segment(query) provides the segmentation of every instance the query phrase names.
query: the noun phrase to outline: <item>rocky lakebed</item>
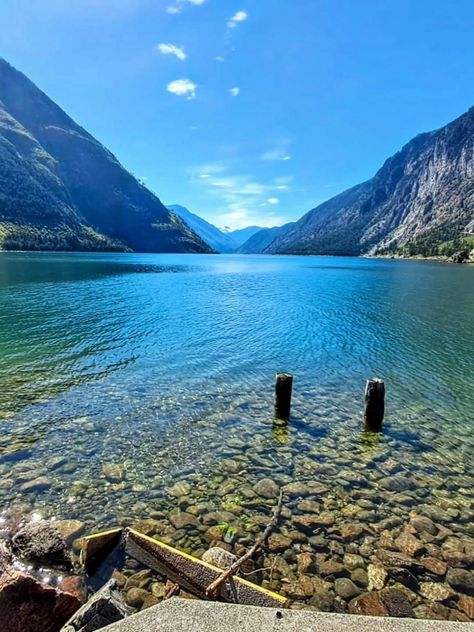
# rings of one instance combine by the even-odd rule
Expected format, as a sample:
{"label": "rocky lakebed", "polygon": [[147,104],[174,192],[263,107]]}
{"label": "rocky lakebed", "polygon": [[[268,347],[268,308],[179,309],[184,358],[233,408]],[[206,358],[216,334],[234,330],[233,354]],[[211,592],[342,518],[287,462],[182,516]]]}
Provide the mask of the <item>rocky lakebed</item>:
{"label": "rocky lakebed", "polygon": [[[77,564],[82,537],[105,528],[126,525],[200,558],[220,563],[215,548],[229,552],[228,561],[240,556],[253,544],[268,523],[282,490],[283,504],[279,521],[262,550],[242,570],[242,577],[290,598],[290,608],[342,613],[464,621],[474,620],[474,560],[472,467],[467,460],[449,461],[437,450],[406,449],[406,438],[389,433],[385,436],[360,433],[337,439],[329,433],[315,433],[310,443],[301,431],[292,432],[285,426],[274,426],[270,435],[259,428],[229,432],[220,438],[198,421],[195,430],[201,445],[219,446],[218,458],[186,468],[186,442],[174,454],[171,443],[153,456],[160,461],[159,474],[127,459],[103,462],[95,479],[67,482],[88,450],[87,442],[100,431],[92,420],[81,422],[90,426],[72,455],[51,456],[40,463],[30,456],[18,458],[25,446],[17,445],[15,460],[4,454],[0,489],[5,509],[2,514],[3,572],[0,582],[0,612],[15,591],[15,581],[26,595],[28,590],[67,595],[57,608],[62,619],[112,576],[130,613],[161,602],[166,592],[166,580],[132,559],[113,561],[99,580],[86,577]],[[59,558],[32,552],[29,542],[38,524],[56,534],[52,540],[66,543],[66,550],[58,544]],[[443,442],[443,434],[421,427],[416,441]],[[460,434],[454,447],[465,450],[464,437]]]}

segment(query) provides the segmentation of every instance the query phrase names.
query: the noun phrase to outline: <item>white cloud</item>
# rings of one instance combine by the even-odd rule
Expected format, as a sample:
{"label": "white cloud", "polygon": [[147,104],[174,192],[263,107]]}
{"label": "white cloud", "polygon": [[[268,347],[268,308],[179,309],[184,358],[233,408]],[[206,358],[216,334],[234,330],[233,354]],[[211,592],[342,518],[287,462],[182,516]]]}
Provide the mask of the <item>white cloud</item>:
{"label": "white cloud", "polygon": [[215,57],[216,61],[223,62],[225,61],[225,58],[224,57],[220,55],[221,56],[217,56],[216,59]]}
{"label": "white cloud", "polygon": [[234,88],[230,88],[228,91],[231,95],[235,97],[239,95],[240,91],[240,88],[238,87],[232,87]]}
{"label": "white cloud", "polygon": [[269,208],[278,204],[280,199],[274,195],[286,183],[276,182],[276,179],[268,183],[259,181],[249,174],[231,173],[228,165],[222,162],[216,162],[192,168],[188,171],[193,183],[204,189],[207,195],[215,200],[214,205],[218,225],[230,225],[233,229],[245,227],[252,224],[269,227],[282,224],[288,221],[287,217],[270,212]]}
{"label": "white cloud", "polygon": [[172,55],[176,56],[179,60],[184,61],[187,57],[183,47],[180,47],[172,44],[166,43],[160,43],[157,48],[161,54],[166,55]]}
{"label": "white cloud", "polygon": [[166,11],[171,14],[178,14],[182,12],[183,6],[187,3],[197,6],[203,5],[207,0],[176,0],[174,4],[170,5],[166,8]]}
{"label": "white cloud", "polygon": [[279,147],[268,151],[261,155],[261,159],[267,161],[287,161],[291,159],[291,156],[287,152],[286,147]]}
{"label": "white cloud", "polygon": [[234,28],[240,23],[245,21],[248,17],[248,13],[244,10],[240,10],[235,13],[227,22],[227,26],[230,28]]}
{"label": "white cloud", "polygon": [[178,96],[185,96],[189,100],[196,98],[196,93],[197,85],[188,79],[178,79],[170,82],[167,86],[167,91],[174,94]]}

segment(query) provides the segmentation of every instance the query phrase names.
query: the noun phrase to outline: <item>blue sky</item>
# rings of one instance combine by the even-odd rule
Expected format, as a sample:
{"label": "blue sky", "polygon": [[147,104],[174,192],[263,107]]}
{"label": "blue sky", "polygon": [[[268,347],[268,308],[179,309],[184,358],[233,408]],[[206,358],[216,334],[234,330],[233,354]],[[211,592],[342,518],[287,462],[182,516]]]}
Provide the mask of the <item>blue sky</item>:
{"label": "blue sky", "polygon": [[238,228],[251,224],[271,226],[298,218],[318,203],[373,175],[383,161],[417,133],[441,127],[474,104],[474,2],[465,0],[284,0],[0,0],[0,54],[32,79],[64,109],[117,155],[124,165],[157,193],[164,203],[181,203],[219,226]]}

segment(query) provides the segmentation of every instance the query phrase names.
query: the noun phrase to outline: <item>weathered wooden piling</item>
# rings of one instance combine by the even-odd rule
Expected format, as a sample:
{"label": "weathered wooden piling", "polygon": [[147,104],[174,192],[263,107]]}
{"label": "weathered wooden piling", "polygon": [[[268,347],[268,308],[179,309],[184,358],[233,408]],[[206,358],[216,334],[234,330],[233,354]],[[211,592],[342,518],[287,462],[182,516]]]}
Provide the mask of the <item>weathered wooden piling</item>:
{"label": "weathered wooden piling", "polygon": [[381,431],[384,414],[385,387],[382,379],[374,378],[367,380],[365,391],[365,411],[364,415],[365,427],[367,431],[377,432]]}
{"label": "weathered wooden piling", "polygon": [[292,391],[293,375],[286,373],[280,373],[276,375],[275,398],[275,417],[281,420],[288,421],[290,415]]}

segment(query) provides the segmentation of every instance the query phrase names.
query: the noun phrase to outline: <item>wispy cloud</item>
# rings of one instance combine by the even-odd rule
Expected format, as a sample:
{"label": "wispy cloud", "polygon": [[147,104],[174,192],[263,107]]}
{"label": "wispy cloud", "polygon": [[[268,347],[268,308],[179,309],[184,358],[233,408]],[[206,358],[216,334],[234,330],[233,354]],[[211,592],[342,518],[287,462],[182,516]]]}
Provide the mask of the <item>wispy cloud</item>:
{"label": "wispy cloud", "polygon": [[166,11],[171,14],[178,14],[182,12],[183,8],[186,4],[191,4],[196,6],[200,6],[204,4],[207,0],[175,0],[175,2],[167,7]]}
{"label": "wispy cloud", "polygon": [[284,216],[278,216],[270,209],[280,202],[279,198],[275,195],[276,191],[281,191],[280,187],[287,183],[278,183],[276,179],[269,182],[261,182],[250,174],[232,173],[227,165],[221,161],[191,168],[189,172],[193,183],[203,188],[208,196],[214,199],[220,224],[229,226],[233,228],[240,228],[253,224],[264,226],[273,226],[285,223],[288,219]]}
{"label": "wispy cloud", "polygon": [[247,20],[248,16],[247,12],[243,10],[238,10],[227,22],[227,26],[232,29],[237,27],[238,24]]}
{"label": "wispy cloud", "polygon": [[185,96],[189,100],[196,98],[196,93],[197,85],[193,82],[188,79],[185,78],[172,81],[167,85],[167,91],[174,94],[178,96]]}
{"label": "wispy cloud", "polygon": [[267,161],[286,161],[291,159],[291,157],[284,148],[276,148],[266,152],[261,155],[261,159]]}
{"label": "wispy cloud", "polygon": [[235,97],[239,95],[240,93],[240,88],[238,87],[232,87],[234,88],[230,88],[228,91],[231,95]]}
{"label": "wispy cloud", "polygon": [[220,55],[215,58],[215,59],[220,62],[224,62],[225,60],[224,56]]}
{"label": "wispy cloud", "polygon": [[161,54],[166,55],[173,55],[179,59],[179,60],[184,61],[187,57],[183,47],[181,47],[168,43],[160,43],[157,48]]}

